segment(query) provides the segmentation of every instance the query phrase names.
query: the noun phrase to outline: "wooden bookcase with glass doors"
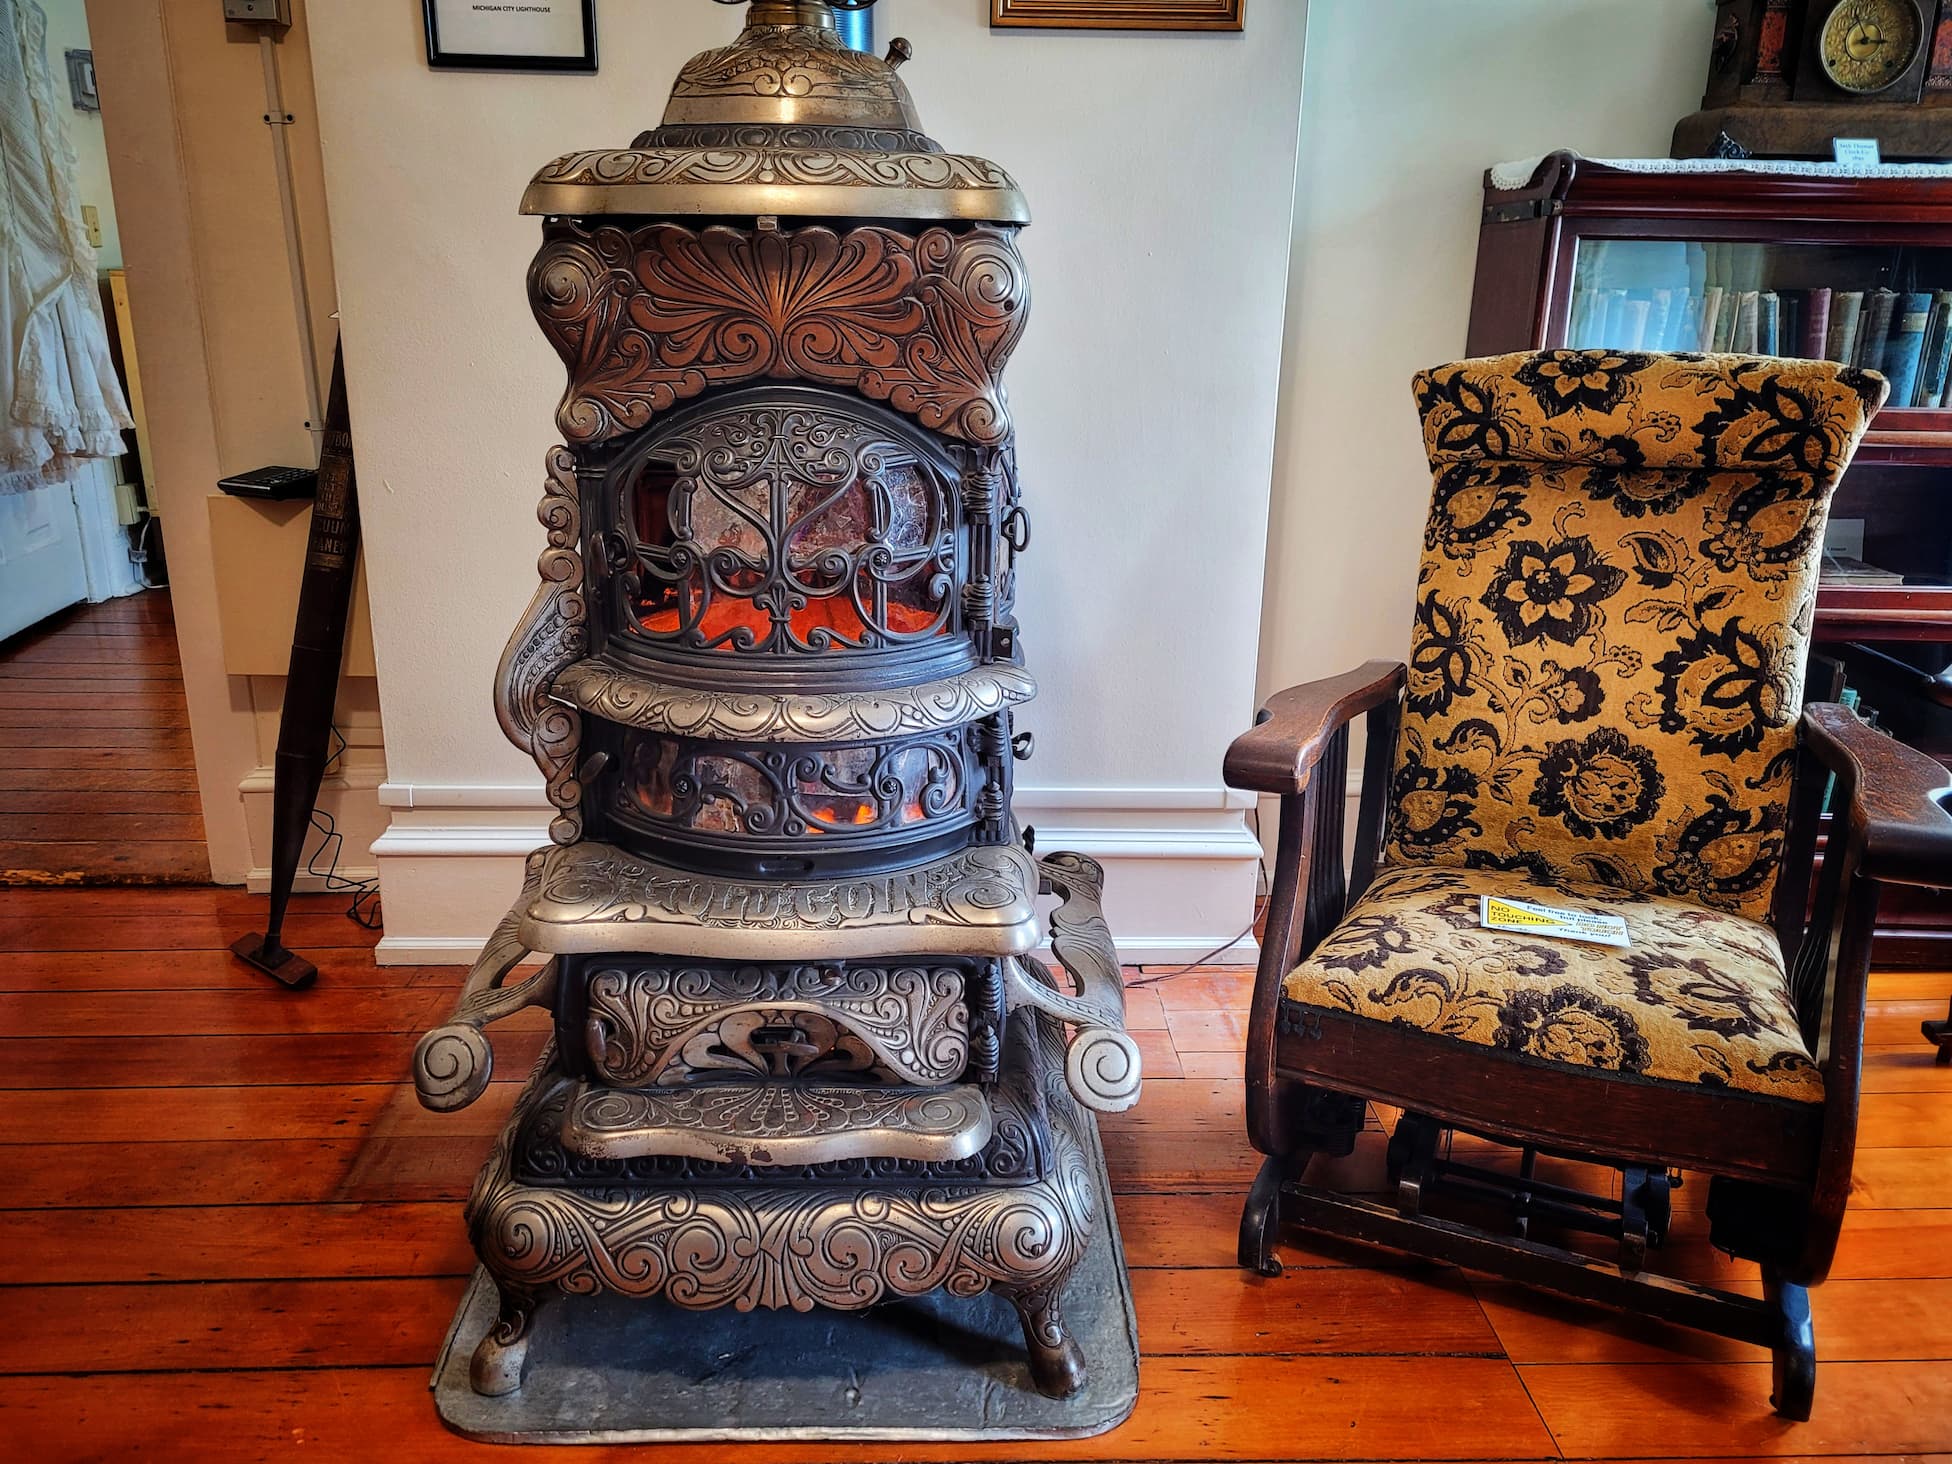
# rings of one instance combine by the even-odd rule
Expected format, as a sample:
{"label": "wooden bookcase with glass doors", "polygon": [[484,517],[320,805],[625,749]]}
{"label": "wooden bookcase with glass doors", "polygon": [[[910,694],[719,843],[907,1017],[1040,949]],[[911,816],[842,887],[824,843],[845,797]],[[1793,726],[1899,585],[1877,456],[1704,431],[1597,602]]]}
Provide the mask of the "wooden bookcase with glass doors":
{"label": "wooden bookcase with glass doors", "polygon": [[[1952,679],[1938,678],[1952,663],[1952,177],[1860,177],[1723,169],[1669,173],[1611,167],[1560,153],[1545,158],[1522,188],[1486,187],[1468,342],[1470,355],[1562,346],[1602,350],[1729,350],[1789,356],[1821,355],[1875,367],[1894,379],[1894,396],[1878,416],[1833,502],[1820,584],[1809,695],[1830,697],[1847,688],[1889,731],[1952,767]],[[1880,916],[1876,957],[1885,964],[1944,966],[1952,962],[1952,900],[1891,899]]]}

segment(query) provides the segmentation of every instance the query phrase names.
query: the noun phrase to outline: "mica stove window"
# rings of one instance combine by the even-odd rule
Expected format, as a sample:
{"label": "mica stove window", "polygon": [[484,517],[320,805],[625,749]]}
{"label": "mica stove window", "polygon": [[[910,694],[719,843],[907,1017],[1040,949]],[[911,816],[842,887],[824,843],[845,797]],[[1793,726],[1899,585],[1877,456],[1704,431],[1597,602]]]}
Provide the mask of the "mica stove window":
{"label": "mica stove window", "polygon": [[699,424],[675,441],[662,443],[626,483],[623,504],[635,567],[627,601],[635,626],[651,639],[707,651],[792,653],[884,648],[955,632],[956,539],[952,495],[932,468],[848,418],[810,410],[735,412]]}

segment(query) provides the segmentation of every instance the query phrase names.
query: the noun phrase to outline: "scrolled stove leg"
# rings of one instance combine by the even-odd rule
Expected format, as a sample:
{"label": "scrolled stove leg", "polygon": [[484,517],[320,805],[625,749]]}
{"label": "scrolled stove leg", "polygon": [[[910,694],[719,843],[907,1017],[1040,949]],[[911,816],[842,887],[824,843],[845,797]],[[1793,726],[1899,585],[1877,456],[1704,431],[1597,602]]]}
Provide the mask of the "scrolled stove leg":
{"label": "scrolled stove leg", "polygon": [[539,1296],[531,1290],[496,1281],[500,1304],[497,1321],[476,1347],[470,1366],[470,1381],[474,1391],[482,1396],[499,1397],[514,1393],[521,1388],[526,1370],[529,1340]]}
{"label": "scrolled stove leg", "polygon": [[1068,1398],[1083,1388],[1089,1372],[1081,1349],[1066,1328],[1060,1311],[1061,1283],[1044,1287],[1006,1292],[1019,1314],[1024,1332],[1032,1381],[1040,1393],[1056,1399]]}
{"label": "scrolled stove leg", "polygon": [[1044,963],[1028,955],[1005,962],[1006,998],[1011,1008],[1032,1007],[1073,1028],[1066,1055],[1066,1079],[1074,1099],[1094,1112],[1121,1113],[1139,1101],[1143,1066],[1138,1046],[1125,1031],[1122,968],[1102,911],[1103,870],[1094,860],[1064,850],[1039,858],[1040,873],[1063,900],[1049,917],[1052,950],[1069,981],[1063,984]]}
{"label": "scrolled stove leg", "polygon": [[532,1005],[554,1009],[558,968],[553,960],[537,971],[515,976],[519,964],[530,952],[518,933],[522,912],[539,891],[543,862],[539,851],[528,856],[526,877],[519,903],[501,919],[464,982],[460,999],[446,1023],[422,1035],[413,1057],[414,1080],[420,1103],[431,1111],[448,1112],[468,1106],[485,1092],[493,1072],[493,1050],[483,1031],[484,1026]]}

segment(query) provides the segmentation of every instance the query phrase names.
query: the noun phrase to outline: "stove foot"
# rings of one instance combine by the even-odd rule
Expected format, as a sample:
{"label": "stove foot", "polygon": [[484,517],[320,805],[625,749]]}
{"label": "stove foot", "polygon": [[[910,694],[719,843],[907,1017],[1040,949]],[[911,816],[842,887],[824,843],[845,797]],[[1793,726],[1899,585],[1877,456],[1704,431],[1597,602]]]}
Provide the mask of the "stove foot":
{"label": "stove foot", "polygon": [[1032,1379],[1039,1392],[1050,1398],[1068,1398],[1084,1387],[1088,1370],[1080,1347],[1066,1329],[1061,1314],[1058,1285],[1044,1288],[1006,1293],[1015,1306],[1023,1327]]}
{"label": "stove foot", "polygon": [[477,1346],[471,1362],[470,1379],[474,1391],[482,1396],[497,1397],[514,1393],[521,1388],[527,1363],[530,1334],[538,1299],[534,1293],[498,1282],[500,1309],[497,1321]]}

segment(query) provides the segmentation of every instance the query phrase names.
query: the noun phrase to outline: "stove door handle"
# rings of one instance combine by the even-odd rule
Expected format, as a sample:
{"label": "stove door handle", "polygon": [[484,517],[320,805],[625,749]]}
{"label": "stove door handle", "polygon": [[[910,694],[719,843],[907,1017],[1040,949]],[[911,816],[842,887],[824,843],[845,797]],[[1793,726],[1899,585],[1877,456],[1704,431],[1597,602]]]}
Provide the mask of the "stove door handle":
{"label": "stove door handle", "polygon": [[1031,542],[1031,525],[1027,512],[1019,505],[1011,509],[1004,517],[999,526],[1000,537],[1011,549],[1013,556],[1025,553]]}

